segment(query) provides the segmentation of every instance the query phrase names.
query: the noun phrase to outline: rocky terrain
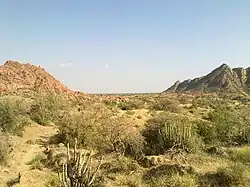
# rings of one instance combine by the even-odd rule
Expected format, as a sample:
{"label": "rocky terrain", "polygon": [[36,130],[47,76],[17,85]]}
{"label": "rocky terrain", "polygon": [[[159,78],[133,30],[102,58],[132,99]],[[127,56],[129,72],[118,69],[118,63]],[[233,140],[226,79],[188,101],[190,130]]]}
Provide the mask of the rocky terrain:
{"label": "rocky terrain", "polygon": [[39,67],[29,64],[22,64],[18,62],[14,61],[7,61],[4,63],[5,64],[0,66],[0,93],[9,93],[33,91],[39,93],[49,91],[57,93],[62,93],[71,92],[70,90],[43,69],[43,68]]}
{"label": "rocky terrain", "polygon": [[192,79],[194,80],[189,79],[182,82],[178,81],[172,86],[165,91],[163,92],[181,92],[185,91],[198,92],[206,92],[225,91],[244,94],[249,94],[250,92],[250,67],[245,69],[243,68],[230,68],[228,65],[224,64],[214,70],[210,73],[204,76],[198,78]]}

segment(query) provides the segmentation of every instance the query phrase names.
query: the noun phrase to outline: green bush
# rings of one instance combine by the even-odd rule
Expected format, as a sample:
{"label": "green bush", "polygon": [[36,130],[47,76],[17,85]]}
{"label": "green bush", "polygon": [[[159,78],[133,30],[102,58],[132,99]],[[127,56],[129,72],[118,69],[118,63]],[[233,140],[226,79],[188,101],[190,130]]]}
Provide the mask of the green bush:
{"label": "green bush", "polygon": [[126,112],[127,115],[131,115],[131,116],[135,115],[135,112],[131,110],[130,110]]}
{"label": "green bush", "polygon": [[155,179],[152,179],[151,186],[158,187],[193,187],[198,187],[198,185],[197,178],[194,176],[190,174],[187,174],[181,175],[177,173],[170,175],[165,175]]}
{"label": "green bush", "polygon": [[157,117],[152,119],[148,121],[146,127],[142,133],[145,138],[147,144],[146,149],[146,154],[163,154],[166,150],[171,149],[180,149],[184,151],[191,152],[196,151],[201,148],[202,143],[196,132],[196,126],[189,120],[185,118],[179,117],[166,116]]}
{"label": "green bush", "polygon": [[194,99],[192,102],[193,107],[196,108],[200,107],[201,108],[214,108],[214,109],[218,107],[219,105],[223,105],[225,102],[226,104],[226,102],[222,100],[217,98],[218,97],[208,96],[202,96],[204,97],[199,97]]}
{"label": "green bush", "polygon": [[232,149],[228,151],[229,155],[229,156],[233,161],[238,162],[246,163],[250,163],[250,150],[247,148],[235,148],[237,149]]}
{"label": "green bush", "polygon": [[198,133],[206,144],[217,144],[228,145],[245,144],[250,142],[250,124],[249,122],[245,117],[250,114],[244,114],[240,111],[238,112],[234,110],[227,107],[219,106],[208,114],[208,118],[205,120],[197,122]]}
{"label": "green bush", "polygon": [[190,104],[192,102],[191,98],[190,98],[187,96],[181,95],[181,93],[178,97],[178,99],[180,103],[180,104],[187,105],[185,104]]}
{"label": "green bush", "polygon": [[112,151],[119,152],[128,156],[133,156],[131,157],[137,158],[141,156],[143,151],[144,145],[144,139],[137,128],[135,128],[132,122],[125,117],[119,116],[114,116],[109,118],[102,121],[101,121],[100,125],[96,126],[97,128],[96,130],[97,134],[93,142],[94,142],[98,143],[94,146],[96,147],[100,150],[108,150]]}
{"label": "green bush", "polygon": [[197,132],[204,142],[204,143],[209,144],[213,144],[211,145],[217,144],[219,143],[217,129],[216,131],[216,126],[214,126],[214,124],[208,121],[203,121],[199,120],[198,122],[198,120],[196,121],[197,127]]}
{"label": "green bush", "polygon": [[96,131],[100,128],[99,126],[104,122],[109,120],[112,115],[112,113],[106,107],[101,104],[93,104],[89,103],[89,105],[83,106],[81,111],[65,112],[63,116],[62,117],[58,119],[58,133],[55,138],[56,143],[63,143],[68,144],[66,143],[74,144],[75,138],[77,138],[78,142],[81,147],[91,146],[96,142],[93,142],[93,138],[98,135]]}
{"label": "green bush", "polygon": [[118,104],[118,108],[120,108],[122,110],[130,110],[137,109],[141,109],[145,108],[145,104],[144,101],[137,99],[131,99],[127,101],[123,101],[119,103]]}
{"label": "green bush", "polygon": [[219,186],[224,187],[233,187],[244,186],[248,186],[246,172],[245,174],[246,169],[245,166],[244,166],[240,164],[234,164],[227,167],[223,167],[218,169],[216,175],[215,173],[215,177]]}
{"label": "green bush", "polygon": [[124,117],[115,115],[110,111],[106,108],[102,106],[96,108],[96,106],[91,106],[83,112],[67,113],[59,122],[59,132],[58,134],[59,142],[67,143],[68,142],[72,143],[76,137],[81,146],[86,147],[91,147],[103,152],[110,151],[120,152],[120,153],[135,157],[140,156],[142,152],[144,144],[143,138],[137,129],[134,128],[132,123]]}
{"label": "green bush", "polygon": [[235,120],[238,121],[238,133],[236,134],[235,141],[239,143],[237,144],[250,144],[250,117],[249,113],[250,109],[250,106],[243,106],[242,109],[241,107],[237,113],[237,116]]}
{"label": "green bush", "polygon": [[180,113],[181,111],[180,102],[177,100],[171,100],[164,98],[165,99],[161,98],[160,99],[156,99],[152,105],[151,108],[154,110],[162,110],[171,112],[176,113]]}
{"label": "green bush", "polygon": [[45,161],[47,157],[46,156],[45,154],[41,153],[39,154],[37,154],[32,160],[27,163],[29,165],[31,165],[31,169],[35,169],[42,170],[44,166],[43,163],[43,161]]}
{"label": "green bush", "polygon": [[9,96],[5,96],[0,98],[0,131],[18,135],[22,135],[23,128],[27,125],[31,123],[28,116],[29,106],[22,98]]}
{"label": "green bush", "polygon": [[46,186],[47,187],[61,187],[60,182],[60,180],[59,180],[57,175],[55,174],[50,174],[46,181],[45,187]]}
{"label": "green bush", "polygon": [[93,135],[95,122],[94,115],[90,113],[83,113],[78,112],[74,113],[67,113],[60,119],[59,120],[58,124],[59,124],[58,128],[59,130],[57,135],[56,136],[57,140],[55,140],[59,143],[61,142],[66,144],[67,143],[73,144],[75,138],[77,138],[80,145],[84,147],[88,145],[88,143]]}
{"label": "green bush", "polygon": [[212,129],[216,130],[217,138],[220,142],[225,142],[230,143],[234,141],[234,138],[237,133],[237,130],[239,129],[236,128],[238,124],[238,120],[237,120],[236,116],[234,116],[233,112],[230,111],[226,108],[218,108],[213,111],[209,113],[209,115],[208,119],[211,123],[212,125]]}
{"label": "green bush", "polygon": [[105,103],[108,108],[115,108],[117,106],[117,102],[112,100],[104,100],[103,102]]}
{"label": "green bush", "polygon": [[30,115],[32,120],[36,122],[41,125],[48,125],[49,122],[57,122],[59,115],[60,110],[66,110],[67,106],[61,95],[56,95],[51,93],[51,94],[42,95],[35,97],[35,98],[31,106]]}
{"label": "green bush", "polygon": [[116,178],[116,183],[120,186],[135,187],[150,187],[148,186],[147,185],[143,183],[141,176],[136,173],[135,174],[125,175],[118,175]]}
{"label": "green bush", "polygon": [[139,165],[136,162],[136,161],[128,157],[122,156],[123,155],[118,155],[118,156],[113,159],[112,159],[108,162],[103,164],[101,168],[101,169],[106,170],[107,173],[122,173],[127,175],[138,170],[139,169]]}

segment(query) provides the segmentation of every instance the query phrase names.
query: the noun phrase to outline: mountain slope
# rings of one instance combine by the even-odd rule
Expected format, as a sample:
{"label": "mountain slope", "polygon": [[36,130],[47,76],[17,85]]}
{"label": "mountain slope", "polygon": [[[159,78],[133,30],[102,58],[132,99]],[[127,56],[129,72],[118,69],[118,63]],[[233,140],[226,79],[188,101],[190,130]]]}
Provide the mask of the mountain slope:
{"label": "mountain slope", "polygon": [[210,73],[205,76],[193,79],[193,80],[189,79],[182,82],[178,81],[172,86],[165,91],[163,92],[178,92],[189,91],[194,92],[192,91],[205,92],[222,91],[235,92],[246,93],[250,94],[250,68],[245,69],[243,68],[235,68],[231,69],[228,65],[224,64],[222,64],[222,65],[214,70]]}
{"label": "mountain slope", "polygon": [[18,62],[12,61],[7,61],[5,64],[0,66],[0,93],[19,92],[24,91],[45,92],[49,91],[57,93],[62,93],[71,92],[70,90],[43,69],[43,68],[39,67],[29,64],[22,64]]}

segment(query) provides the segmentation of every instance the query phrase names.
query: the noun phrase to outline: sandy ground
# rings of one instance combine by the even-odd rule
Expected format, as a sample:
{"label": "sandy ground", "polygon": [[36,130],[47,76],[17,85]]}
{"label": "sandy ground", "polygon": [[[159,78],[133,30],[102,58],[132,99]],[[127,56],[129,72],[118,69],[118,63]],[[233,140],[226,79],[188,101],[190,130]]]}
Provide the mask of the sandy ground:
{"label": "sandy ground", "polygon": [[[26,128],[24,132],[23,137],[12,137],[13,143],[14,143],[13,150],[10,154],[8,164],[5,166],[0,167],[0,187],[8,186],[6,184],[6,183],[11,180],[17,178],[20,172],[22,177],[23,176],[27,173],[26,172],[30,170],[30,165],[26,164],[30,161],[39,153],[43,151],[45,148],[44,142],[46,142],[50,137],[56,133],[56,128],[53,126],[43,126],[35,124],[27,127]],[[34,143],[27,143],[27,141],[31,141]],[[31,186],[27,184],[28,185],[21,185],[24,186]]]}

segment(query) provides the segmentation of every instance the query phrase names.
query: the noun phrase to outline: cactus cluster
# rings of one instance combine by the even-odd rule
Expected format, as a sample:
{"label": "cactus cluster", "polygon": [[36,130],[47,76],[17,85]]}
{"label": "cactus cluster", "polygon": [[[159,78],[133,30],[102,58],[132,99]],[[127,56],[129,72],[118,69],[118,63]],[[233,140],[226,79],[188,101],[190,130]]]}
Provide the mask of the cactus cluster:
{"label": "cactus cluster", "polygon": [[83,152],[81,152],[77,151],[77,139],[75,139],[74,151],[73,158],[71,158],[69,146],[69,144],[67,144],[67,162],[63,165],[62,172],[63,173],[59,173],[59,177],[60,181],[62,187],[92,187],[94,183],[96,175],[102,163],[102,159],[99,160],[98,166],[94,169],[92,169],[92,152],[88,153],[87,151]]}
{"label": "cactus cluster", "polygon": [[190,141],[191,141],[193,136],[195,136],[194,125],[190,123],[185,123],[179,122],[175,124],[169,123],[167,121],[163,127],[159,129],[159,137],[158,135],[159,141],[160,143],[163,148],[173,148],[182,149],[188,151],[188,145]]}

